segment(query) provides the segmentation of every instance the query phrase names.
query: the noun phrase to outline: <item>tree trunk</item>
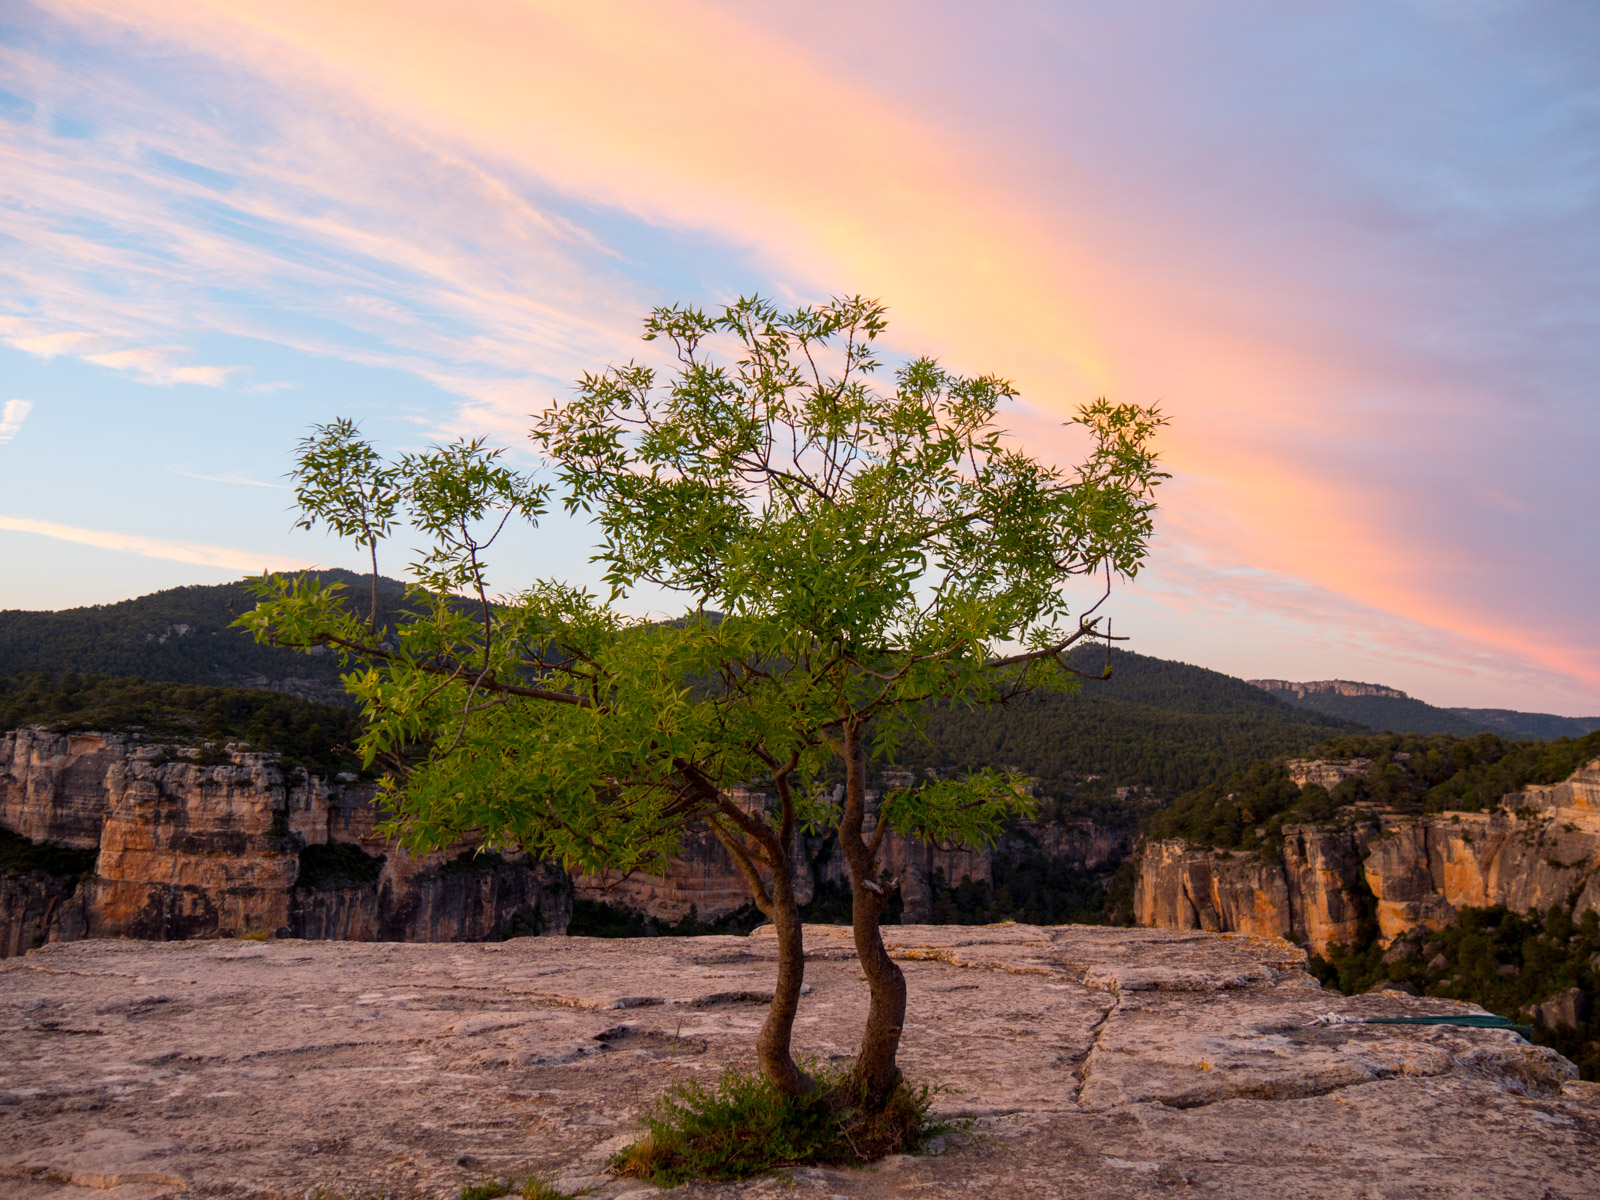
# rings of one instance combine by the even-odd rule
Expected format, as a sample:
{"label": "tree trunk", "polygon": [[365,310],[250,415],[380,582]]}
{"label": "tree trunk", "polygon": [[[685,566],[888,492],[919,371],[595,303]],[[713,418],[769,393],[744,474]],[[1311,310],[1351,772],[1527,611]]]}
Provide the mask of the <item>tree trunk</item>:
{"label": "tree trunk", "polygon": [[853,933],[857,957],[869,987],[869,1010],[851,1080],[869,1107],[882,1107],[899,1080],[897,1053],[906,1011],[906,987],[903,973],[888,955],[882,939],[880,922],[891,888],[876,879],[876,855],[864,835],[866,758],[858,724],[848,723],[845,732],[847,780],[845,806],[840,825],[840,841],[851,873]]}
{"label": "tree trunk", "polygon": [[708,819],[707,825],[728,852],[744,877],[759,910],[773,921],[778,959],[774,996],[757,1040],[757,1057],[763,1074],[782,1094],[805,1095],[817,1085],[792,1059],[791,1042],[804,977],[805,961],[802,924],[794,889],[794,869],[786,843],[752,824],[744,824],[729,807],[723,810],[737,828],[741,823],[757,849],[755,853],[772,871],[770,891],[762,879],[756,859],[738,837],[717,819]]}
{"label": "tree trunk", "polygon": [[793,885],[793,869],[785,857],[782,869],[775,869],[772,887],[772,917],[775,929],[778,959],[774,996],[757,1040],[757,1057],[764,1075],[785,1095],[804,1095],[817,1085],[793,1062],[791,1041],[804,978],[805,960],[802,923]]}

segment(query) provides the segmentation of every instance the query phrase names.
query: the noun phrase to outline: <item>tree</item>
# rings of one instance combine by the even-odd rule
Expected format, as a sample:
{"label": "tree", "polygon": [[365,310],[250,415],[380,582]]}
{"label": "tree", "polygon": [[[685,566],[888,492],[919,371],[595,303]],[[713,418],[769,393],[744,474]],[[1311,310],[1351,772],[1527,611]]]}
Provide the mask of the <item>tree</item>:
{"label": "tree", "polygon": [[296,469],[292,473],[296,502],[301,514],[295,526],[309,530],[321,521],[337,534],[368,550],[371,559],[370,632],[377,633],[379,620],[379,578],[377,552],[378,543],[393,532],[400,499],[398,469],[385,463],[371,445],[359,436],[358,426],[346,419],[338,419],[326,425],[315,427],[313,434],[301,441]]}
{"label": "tree", "polygon": [[[783,312],[761,299],[742,299],[714,316],[685,306],[657,309],[646,323],[646,338],[670,341],[678,366],[664,389],[651,366],[632,363],[583,377],[574,398],[539,415],[532,435],[557,469],[568,507],[594,515],[614,596],[645,582],[681,593],[741,633],[719,664],[719,702],[729,710],[762,712],[760,757],[791,782],[779,788],[779,821],[835,828],[851,875],[854,940],[872,998],[853,1077],[864,1095],[882,1101],[898,1080],[895,1058],[905,1013],[905,978],[884,949],[878,922],[897,881],[880,877],[882,844],[890,829],[936,842],[992,842],[1007,818],[1031,806],[1021,780],[995,771],[894,790],[870,813],[866,793],[868,758],[893,756],[919,729],[932,699],[994,704],[1033,688],[1066,686],[1080,674],[1062,658],[1069,647],[1100,632],[1094,609],[1073,618],[1061,585],[1072,576],[1137,572],[1152,530],[1153,489],[1162,477],[1150,441],[1165,419],[1155,409],[1096,401],[1075,418],[1092,440],[1087,459],[1071,474],[1041,463],[1007,440],[994,422],[999,405],[1015,396],[1013,385],[995,376],[961,377],[922,357],[898,369],[893,390],[873,386],[886,309],[859,297]],[[810,787],[829,758],[843,761],[843,803],[828,804]],[[719,338],[735,356],[725,367],[707,350]]]}
{"label": "tree", "polygon": [[[646,322],[646,340],[666,339],[677,359],[660,387],[657,368],[632,362],[583,377],[573,397],[540,413],[531,433],[555,471],[568,508],[594,517],[611,596],[605,601],[549,583],[468,619],[451,593],[484,588],[464,533],[435,550],[395,649],[374,645],[334,596],[307,583],[278,579],[252,620],[261,636],[338,646],[371,664],[350,680],[370,719],[364,752],[423,755],[391,795],[407,838],[424,845],[471,831],[579,865],[634,869],[658,866],[688,822],[703,821],[730,853],[779,936],[779,982],[758,1049],[766,1075],[787,1092],[811,1086],[788,1053],[804,965],[792,856],[796,829],[835,830],[851,873],[855,945],[872,997],[852,1080],[868,1104],[883,1104],[898,1084],[896,1055],[905,1012],[905,979],[884,948],[878,920],[898,883],[879,869],[889,831],[941,843],[993,841],[1009,818],[1032,808],[1023,779],[993,769],[893,790],[873,808],[866,792],[869,759],[892,758],[920,730],[931,700],[996,705],[1035,687],[1069,688],[1079,674],[1062,657],[1073,645],[1102,635],[1098,607],[1074,615],[1061,588],[1073,576],[1135,574],[1146,553],[1160,472],[1150,444],[1163,419],[1155,409],[1097,401],[1078,412],[1089,454],[1072,473],[1042,464],[1005,438],[994,417],[1015,389],[997,376],[961,377],[918,358],[881,386],[875,343],[887,326],[882,305],[855,297],[783,313],[762,299],[743,299],[712,316],[684,306],[657,309]],[[642,583],[682,594],[688,613],[674,622],[644,623],[618,617],[613,604]],[[402,464],[403,487],[414,507],[425,494],[409,482],[436,461],[441,476],[495,458],[475,443]],[[422,523],[437,537],[514,504],[522,482]],[[748,812],[727,797],[735,783],[764,783],[776,796],[771,812]],[[733,357],[723,366],[710,351],[720,343]]]}

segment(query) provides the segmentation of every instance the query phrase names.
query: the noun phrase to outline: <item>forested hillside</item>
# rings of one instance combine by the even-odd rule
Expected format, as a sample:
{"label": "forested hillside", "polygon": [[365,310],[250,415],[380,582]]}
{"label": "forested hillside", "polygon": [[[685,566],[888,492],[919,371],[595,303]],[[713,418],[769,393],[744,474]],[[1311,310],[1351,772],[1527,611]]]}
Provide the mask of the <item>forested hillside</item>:
{"label": "forested hillside", "polygon": [[[256,601],[242,581],[228,584],[174,588],[119,603],[50,612],[0,610],[0,677],[44,672],[53,675],[71,672],[193,684],[271,686],[326,701],[343,701],[335,655],[308,655],[258,644],[247,632],[229,627],[235,615],[252,609]],[[370,578],[335,570],[314,573],[323,581],[346,583],[353,608],[367,613]],[[397,605],[403,596],[403,584],[386,578],[380,585],[380,605]]]}
{"label": "forested hillside", "polygon": [[[1073,694],[1036,697],[1003,710],[938,709],[930,715],[928,740],[906,747],[901,766],[947,772],[995,764],[1010,765],[1036,777],[1061,814],[1129,820],[1130,804],[1116,789],[1140,788],[1147,806],[1243,768],[1261,757],[1299,750],[1357,725],[1294,707],[1233,676],[1122,650],[1114,650],[1112,680],[1085,683]],[[116,693],[123,708],[73,699],[74,711],[117,720],[130,701],[129,678],[194,685],[268,687],[321,701],[344,701],[334,654],[312,656],[257,644],[230,621],[255,603],[241,580],[233,584],[177,588],[115,604],[52,612],[0,611],[0,676],[106,676],[122,682],[79,686],[72,696]],[[318,578],[346,584],[356,610],[364,611],[368,579],[345,571],[326,571]],[[1105,650],[1087,647],[1078,651],[1073,664],[1091,674],[1104,667]],[[403,584],[385,579],[379,602],[392,607],[402,601]],[[168,692],[161,702],[173,714],[180,694]],[[37,691],[38,680],[11,688]],[[210,710],[198,718],[209,729]]]}
{"label": "forested hillside", "polygon": [[[972,711],[958,706],[938,708],[929,719],[927,742],[909,746],[902,757],[909,767],[947,772],[985,765],[1009,765],[1039,778],[1042,793],[1063,800],[1068,814],[1101,815],[1127,807],[1115,799],[1115,787],[1146,788],[1157,798],[1168,798],[1239,770],[1262,757],[1297,751],[1359,726],[1335,718],[1292,707],[1237,678],[1201,668],[1121,650],[1112,651],[1112,680],[1084,683],[1072,694],[1038,696],[1010,708]],[[1105,651],[1085,647],[1072,661],[1080,670],[1098,671],[1105,663]]]}
{"label": "forested hillside", "polygon": [[1183,837],[1192,844],[1227,849],[1270,848],[1281,839],[1281,826],[1287,822],[1328,820],[1341,806],[1369,802],[1400,812],[1484,811],[1523,786],[1556,783],[1600,754],[1600,731],[1578,739],[1508,741],[1488,732],[1461,739],[1448,735],[1384,734],[1348,735],[1319,744],[1303,757],[1337,760],[1368,759],[1368,774],[1350,776],[1329,791],[1318,783],[1296,784],[1284,758],[1267,759],[1188,793],[1148,819],[1144,832],[1155,838]]}

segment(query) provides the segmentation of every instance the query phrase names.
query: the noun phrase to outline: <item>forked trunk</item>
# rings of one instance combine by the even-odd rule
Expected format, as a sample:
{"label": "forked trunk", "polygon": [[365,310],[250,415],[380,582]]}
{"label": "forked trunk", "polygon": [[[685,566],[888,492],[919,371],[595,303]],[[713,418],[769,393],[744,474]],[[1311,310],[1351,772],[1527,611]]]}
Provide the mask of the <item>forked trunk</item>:
{"label": "forked trunk", "polygon": [[804,978],[805,961],[802,923],[794,892],[792,868],[775,871],[772,886],[772,916],[777,945],[777,977],[772,1001],[757,1040],[757,1057],[764,1076],[785,1095],[804,1095],[817,1085],[794,1062],[791,1049],[792,1035]]}
{"label": "forked trunk", "polygon": [[869,986],[869,1008],[853,1073],[853,1083],[871,1108],[883,1106],[899,1079],[897,1056],[906,1010],[906,986],[903,972],[888,955],[881,936],[880,919],[887,896],[864,886],[862,881],[853,881],[853,932],[857,956]]}
{"label": "forked trunk", "polygon": [[876,878],[876,847],[864,836],[866,758],[858,724],[846,725],[845,741],[847,776],[845,806],[840,825],[840,842],[850,870],[852,887],[852,921],[856,954],[869,988],[869,1009],[852,1076],[853,1084],[868,1106],[875,1109],[885,1104],[899,1080],[897,1054],[906,1012],[906,986],[903,972],[886,953],[879,924],[891,889]]}
{"label": "forked trunk", "polygon": [[[763,1074],[781,1093],[804,1096],[816,1087],[815,1081],[799,1068],[792,1057],[791,1042],[804,978],[805,960],[802,923],[794,888],[794,870],[787,843],[760,823],[748,820],[730,806],[723,807],[729,826],[717,819],[708,820],[709,828],[727,850],[744,877],[759,910],[773,921],[777,952],[777,974],[772,1001],[757,1039],[757,1059]],[[770,887],[762,880],[757,858],[771,871]],[[746,844],[734,830],[741,829],[751,840]]]}

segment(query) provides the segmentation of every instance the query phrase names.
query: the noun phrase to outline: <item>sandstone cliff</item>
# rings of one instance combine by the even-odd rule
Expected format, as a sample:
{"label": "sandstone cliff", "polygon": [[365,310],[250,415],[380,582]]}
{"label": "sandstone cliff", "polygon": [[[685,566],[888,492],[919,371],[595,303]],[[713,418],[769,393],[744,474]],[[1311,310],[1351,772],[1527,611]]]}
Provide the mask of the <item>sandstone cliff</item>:
{"label": "sandstone cliff", "polygon": [[[549,864],[474,854],[468,845],[415,860],[374,831],[379,819],[372,788],[285,772],[273,754],[230,752],[219,762],[202,762],[199,753],[148,745],[129,735],[57,735],[25,728],[0,736],[0,827],[31,840],[96,852],[92,873],[80,881],[38,871],[0,879],[0,956],[16,954],[42,942],[120,936],[167,940],[219,935],[269,935],[355,940],[466,941],[522,932],[562,933],[570,915],[570,889],[563,871]],[[300,878],[306,847],[347,846],[360,870],[311,881]]]}
{"label": "sandstone cliff", "polygon": [[1298,939],[1320,954],[1335,942],[1350,943],[1369,904],[1385,944],[1411,928],[1437,929],[1453,921],[1459,907],[1503,905],[1520,912],[1574,899],[1577,912],[1600,908],[1600,760],[1595,760],[1559,784],[1529,788],[1508,797],[1493,813],[1442,813],[1426,816],[1371,812],[1330,825],[1286,826],[1280,854],[1250,854],[1190,848],[1181,840],[1151,841],[1140,847],[1135,912],[1140,924],[1165,928],[1244,932]]}

